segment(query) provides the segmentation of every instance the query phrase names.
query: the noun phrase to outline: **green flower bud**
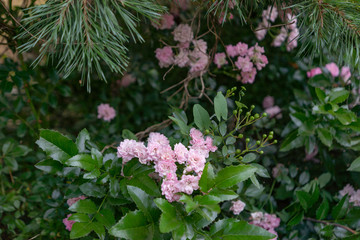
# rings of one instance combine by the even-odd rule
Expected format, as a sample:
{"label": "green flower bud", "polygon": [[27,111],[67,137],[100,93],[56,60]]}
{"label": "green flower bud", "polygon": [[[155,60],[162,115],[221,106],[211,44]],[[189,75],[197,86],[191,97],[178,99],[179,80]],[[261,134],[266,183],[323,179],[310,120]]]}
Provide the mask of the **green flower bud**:
{"label": "green flower bud", "polygon": [[243,138],[243,134],[239,134],[238,136],[241,140]]}
{"label": "green flower bud", "polygon": [[273,139],[273,135],[269,135],[268,139],[270,140]]}
{"label": "green flower bud", "polygon": [[241,157],[240,155],[239,160],[242,161],[243,159],[242,155]]}
{"label": "green flower bud", "polygon": [[255,119],[254,116],[251,116],[250,119],[250,121],[253,121]]}
{"label": "green flower bud", "polygon": [[239,111],[240,115],[243,111],[241,108]]}
{"label": "green flower bud", "polygon": [[234,110],[233,113],[233,115],[237,115],[238,111],[237,113],[237,110]]}
{"label": "green flower bud", "polygon": [[264,154],[264,152],[262,151],[259,152],[260,154]]}
{"label": "green flower bud", "polygon": [[209,134],[210,132],[207,128],[205,131],[205,134]]}
{"label": "green flower bud", "polygon": [[273,142],[274,144],[278,144],[276,143],[279,141],[275,140]]}
{"label": "green flower bud", "polygon": [[246,141],[247,143],[250,142],[250,138],[246,138]]}
{"label": "green flower bud", "polygon": [[272,131],[270,131],[269,135],[273,135],[275,133]]}
{"label": "green flower bud", "polygon": [[255,114],[254,116],[256,120],[257,119],[260,117],[259,114]]}
{"label": "green flower bud", "polygon": [[256,107],[253,105],[251,105],[251,109],[254,109]]}
{"label": "green flower bud", "polygon": [[266,138],[268,136],[265,134],[263,134],[263,138]]}
{"label": "green flower bud", "polygon": [[246,116],[250,116],[250,114],[252,113],[248,112],[247,111]]}
{"label": "green flower bud", "polygon": [[255,142],[257,143],[255,144],[260,145],[261,143],[261,141],[259,140]]}
{"label": "green flower bud", "polygon": [[262,115],[263,117],[267,117],[269,115],[267,113],[263,113]]}
{"label": "green flower bud", "polygon": [[232,88],[234,92],[235,91],[237,90],[237,87],[234,87]]}
{"label": "green flower bud", "polygon": [[246,90],[246,89],[243,85],[242,88],[241,86],[242,90]]}
{"label": "green flower bud", "polygon": [[240,149],[236,149],[236,154],[240,154],[241,152],[241,150]]}
{"label": "green flower bud", "polygon": [[240,91],[240,95],[243,96],[245,95],[245,93],[241,92]]}

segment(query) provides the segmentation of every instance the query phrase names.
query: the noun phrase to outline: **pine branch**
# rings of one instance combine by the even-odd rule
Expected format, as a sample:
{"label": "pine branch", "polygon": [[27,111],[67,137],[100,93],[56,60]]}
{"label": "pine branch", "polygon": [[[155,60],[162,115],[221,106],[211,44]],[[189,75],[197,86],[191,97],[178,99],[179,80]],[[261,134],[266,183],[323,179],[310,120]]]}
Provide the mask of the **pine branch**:
{"label": "pine branch", "polygon": [[44,59],[57,63],[57,68],[64,74],[64,78],[68,77],[73,71],[80,71],[82,76],[81,83],[83,84],[87,83],[87,88],[90,92],[90,84],[93,72],[96,72],[100,79],[106,81],[102,63],[103,61],[111,71],[117,73],[121,73],[127,68],[128,60],[126,44],[129,40],[128,33],[134,41],[144,41],[137,29],[140,20],[139,16],[151,19],[158,19],[164,11],[165,8],[155,3],[154,0],[81,0],[49,0],[45,4],[33,7],[28,9],[26,17],[23,21],[25,30],[16,37],[28,39],[29,40],[18,48],[22,51],[28,51],[38,45],[40,45],[39,55],[32,65],[35,66]]}

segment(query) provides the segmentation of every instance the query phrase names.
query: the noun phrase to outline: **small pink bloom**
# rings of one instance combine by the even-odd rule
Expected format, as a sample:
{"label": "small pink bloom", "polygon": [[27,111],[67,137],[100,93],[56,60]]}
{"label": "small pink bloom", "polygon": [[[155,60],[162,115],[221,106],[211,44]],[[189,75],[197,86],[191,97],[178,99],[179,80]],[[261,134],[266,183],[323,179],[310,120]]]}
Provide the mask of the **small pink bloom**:
{"label": "small pink bloom", "polygon": [[136,82],[136,78],[133,75],[129,74],[124,74],[121,80],[120,81],[120,86],[126,88],[124,87],[128,87],[131,84],[135,82]]}
{"label": "small pink bloom", "polygon": [[81,195],[81,196],[73,198],[71,198],[67,200],[67,205],[68,203],[69,207],[76,203],[77,201],[86,199],[86,196]]}
{"label": "small pink bloom", "polygon": [[252,70],[248,72],[242,71],[241,74],[242,80],[241,78],[242,83],[247,84],[245,83],[252,84],[254,82],[257,71],[256,68],[252,68]]}
{"label": "small pink bloom", "polygon": [[346,195],[351,196],[355,193],[355,191],[353,187],[349,184],[348,184],[340,191],[339,192],[340,196],[342,197]]}
{"label": "small pink bloom", "polygon": [[177,162],[181,164],[184,164],[186,162],[188,153],[188,149],[181,143],[178,143],[174,145],[174,152],[176,156]]}
{"label": "small pink bloom", "polygon": [[317,67],[318,68],[311,69],[311,70],[307,72],[307,77],[310,78],[311,78],[317,75],[322,74],[322,72],[321,68]]}
{"label": "small pink bloom", "polygon": [[222,52],[223,53],[216,53],[214,57],[214,63],[218,66],[216,67],[220,68],[224,65],[228,64],[228,61],[226,59],[226,54]]}
{"label": "small pink bloom", "polygon": [[238,51],[236,47],[236,46],[231,45],[227,45],[226,48],[226,52],[230,57],[234,57],[238,55]]}
{"label": "small pink bloom", "polygon": [[268,108],[264,111],[269,115],[269,119],[270,118],[276,117],[278,119],[282,118],[281,110],[279,106],[274,106],[269,108]]}
{"label": "small pink bloom", "polygon": [[270,96],[266,96],[263,100],[262,105],[264,109],[270,108],[270,107],[274,106],[274,97]]}
{"label": "small pink bloom", "polygon": [[339,69],[337,65],[333,62],[331,63],[325,65],[325,66],[330,73],[333,77],[337,77],[339,74]]}
{"label": "small pink bloom", "polygon": [[287,46],[286,47],[287,51],[290,51],[297,47],[298,43],[297,40],[299,36],[299,30],[296,28],[292,30],[289,34],[287,42]]}
{"label": "small pink bloom", "polygon": [[63,219],[63,222],[66,228],[66,230],[71,231],[72,227],[75,222],[76,221],[70,220],[67,219],[72,216],[72,214],[68,214],[66,218]]}
{"label": "small pink bloom", "polygon": [[248,56],[244,57],[241,57],[239,56],[236,62],[235,63],[235,64],[238,69],[243,71],[244,72],[251,72],[253,69],[253,64]]}
{"label": "small pink bloom", "polygon": [[246,56],[248,52],[248,45],[244,43],[240,42],[235,46],[236,48],[237,54],[240,56]]}
{"label": "small pink bloom", "polygon": [[171,29],[174,24],[175,24],[174,20],[174,16],[170,14],[164,14],[158,21],[158,23],[154,22],[152,22],[152,24],[156,29],[160,29],[162,30],[167,29]]}
{"label": "small pink bloom", "polygon": [[172,48],[168,46],[163,47],[165,48],[159,48],[155,50],[156,56],[156,57],[159,61],[159,65],[161,68],[168,67],[174,63],[174,58]]}
{"label": "small pink bloom", "polygon": [[286,28],[282,27],[279,34],[276,36],[272,43],[272,46],[276,47],[280,47],[284,42],[285,41],[287,36],[288,36],[288,32],[287,32]]}
{"label": "small pink bloom", "polygon": [[175,29],[172,34],[174,35],[174,40],[180,42],[190,42],[192,41],[194,36],[193,37],[193,32],[191,28],[188,24],[179,24]]}
{"label": "small pink bloom", "polygon": [[246,205],[245,203],[240,200],[236,200],[238,201],[232,201],[232,207],[231,205],[230,209],[235,215],[239,215],[244,209]]}
{"label": "small pink bloom", "polygon": [[341,69],[341,71],[340,76],[345,83],[349,83],[349,81],[347,80],[349,80],[351,76],[351,72],[349,67],[347,66],[343,66]]}
{"label": "small pink bloom", "polygon": [[108,104],[100,104],[97,109],[98,110],[98,114],[97,118],[100,119],[104,119],[102,120],[107,121],[110,122],[114,117],[115,119],[116,113],[114,108],[113,108]]}

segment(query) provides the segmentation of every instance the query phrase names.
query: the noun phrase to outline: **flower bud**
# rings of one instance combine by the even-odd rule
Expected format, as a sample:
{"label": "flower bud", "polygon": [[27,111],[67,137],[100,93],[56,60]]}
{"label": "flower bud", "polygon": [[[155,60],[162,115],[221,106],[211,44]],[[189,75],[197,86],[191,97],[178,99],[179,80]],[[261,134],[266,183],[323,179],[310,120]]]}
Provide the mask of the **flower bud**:
{"label": "flower bud", "polygon": [[264,154],[264,152],[262,151],[259,152],[260,154]]}
{"label": "flower bud", "polygon": [[263,138],[266,138],[268,136],[265,134],[263,134]]}
{"label": "flower bud", "polygon": [[233,115],[237,115],[238,111],[237,113],[237,110],[234,110],[233,113]]}
{"label": "flower bud", "polygon": [[246,141],[247,143],[250,142],[250,138],[246,138]]}
{"label": "flower bud", "polygon": [[275,140],[273,142],[274,144],[278,144],[276,143],[279,141]]}
{"label": "flower bud", "polygon": [[251,109],[254,109],[256,107],[253,105],[251,105]]}
{"label": "flower bud", "polygon": [[257,119],[260,117],[259,114],[255,114],[254,116],[256,120]]}
{"label": "flower bud", "polygon": [[236,154],[240,154],[241,152],[241,150],[240,149],[236,149]]}
{"label": "flower bud", "polygon": [[262,144],[261,143],[260,140],[256,141],[257,146],[258,145]]}
{"label": "flower bud", "polygon": [[270,131],[269,135],[273,135],[275,133],[272,131]]}
{"label": "flower bud", "polygon": [[243,138],[243,134],[239,134],[238,137],[238,138],[242,139]]}
{"label": "flower bud", "polygon": [[207,128],[205,131],[205,134],[209,134],[210,132]]}
{"label": "flower bud", "polygon": [[267,113],[263,113],[262,115],[263,117],[267,117],[268,114]]}

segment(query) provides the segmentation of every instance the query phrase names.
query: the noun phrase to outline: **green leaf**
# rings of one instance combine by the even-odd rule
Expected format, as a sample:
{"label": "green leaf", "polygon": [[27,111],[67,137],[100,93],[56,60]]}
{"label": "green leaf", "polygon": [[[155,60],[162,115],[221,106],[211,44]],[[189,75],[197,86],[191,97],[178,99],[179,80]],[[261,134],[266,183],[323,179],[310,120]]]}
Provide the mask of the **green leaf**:
{"label": "green leaf", "polygon": [[98,167],[98,163],[97,160],[93,159],[90,155],[86,154],[78,154],[66,160],[65,164],[70,165],[68,166],[78,167],[83,169],[87,171],[91,171]]}
{"label": "green leaf", "polygon": [[319,88],[315,88],[315,91],[318,98],[321,103],[325,103],[324,102],[326,95],[324,91]]}
{"label": "green leaf", "polygon": [[101,198],[105,196],[105,189],[101,186],[94,184],[96,183],[92,183],[88,182],[90,183],[85,183],[81,185],[80,184],[80,189],[85,195],[98,198]]}
{"label": "green leaf", "polygon": [[73,213],[75,214],[71,214],[71,216],[67,219],[70,220],[78,222],[90,222],[90,219],[88,215],[83,213]]}
{"label": "green leaf", "polygon": [[158,219],[160,214],[154,203],[152,199],[149,195],[139,188],[134,186],[127,186],[128,192],[130,196],[135,203],[138,209],[142,211],[145,215],[147,218],[149,222],[156,222]]}
{"label": "green leaf", "polygon": [[347,170],[347,171],[351,171],[360,172],[360,157],[357,158],[352,162],[350,166]]}
{"label": "green leaf", "polygon": [[344,125],[348,125],[352,123],[352,122],[356,122],[357,118],[355,114],[352,112],[348,110],[343,108],[339,108],[334,114],[335,117]]}
{"label": "green leaf", "polygon": [[120,191],[120,183],[118,178],[111,178],[110,181],[110,196],[115,197],[117,197],[119,195]]}
{"label": "green leaf", "polygon": [[70,234],[70,239],[74,239],[86,236],[91,232],[93,231],[92,223],[76,222],[75,222],[72,227]]}
{"label": "green leaf", "polygon": [[48,173],[52,173],[61,172],[63,170],[63,166],[60,162],[49,159],[48,159],[41,161],[36,164],[35,167],[39,169]]}
{"label": "green leaf", "polygon": [[339,203],[334,206],[331,213],[333,218],[335,219],[339,219],[345,216],[347,213],[349,206],[349,197],[350,196],[346,195],[345,194],[339,202]]}
{"label": "green leaf", "polygon": [[238,197],[238,193],[237,195],[234,191],[226,189],[221,189],[215,188],[206,195],[201,196],[201,195],[196,196],[195,198],[197,202],[201,205],[211,205],[216,204],[221,202],[226,201],[232,200]]}
{"label": "green leaf", "polygon": [[171,116],[168,117],[179,126],[181,133],[182,133],[187,135],[189,133],[190,129],[190,127],[185,123],[181,120],[173,117]]}
{"label": "green leaf", "polygon": [[126,139],[138,140],[135,134],[130,131],[131,130],[125,129],[122,131],[122,136],[125,140]]}
{"label": "green leaf", "polygon": [[295,130],[289,134],[282,143],[280,149],[281,152],[285,152],[295,148],[301,147],[303,144],[303,137],[299,136],[298,135],[298,130]]}
{"label": "green leaf", "polygon": [[329,183],[331,179],[331,174],[329,173],[322,173],[324,174],[320,175],[318,179],[320,187],[321,188],[325,187],[327,183]]}
{"label": "green leaf", "polygon": [[48,155],[55,160],[59,161],[63,163],[70,158],[74,156],[78,153],[78,151],[77,147],[73,141],[67,137],[64,136],[57,131],[42,129],[40,131],[40,139],[36,141],[36,143],[41,149],[45,151],[47,155]]}
{"label": "green leaf", "polygon": [[172,231],[178,228],[183,224],[179,219],[177,215],[175,207],[173,206],[167,201],[164,199],[158,198],[154,200],[155,203],[162,212],[160,219],[160,231],[163,233],[167,233]]}
{"label": "green leaf", "polygon": [[296,195],[300,203],[304,210],[306,210],[310,207],[311,195],[308,193],[304,191],[298,191],[297,190]]}
{"label": "green leaf", "polygon": [[208,129],[210,125],[210,117],[208,113],[201,105],[197,104],[195,104],[193,108],[194,121],[198,128],[202,130]]}
{"label": "green leaf", "polygon": [[153,239],[153,232],[151,224],[148,223],[145,216],[144,215],[142,211],[136,210],[138,211],[133,211],[128,213],[117,223],[109,230],[109,232],[112,236],[133,240],[149,240]]}
{"label": "green leaf", "polygon": [[332,89],[329,95],[329,101],[332,103],[337,104],[343,102],[348,98],[350,93],[346,90],[342,88],[334,88],[336,89]]}
{"label": "green leaf", "polygon": [[208,161],[208,164],[207,162],[203,171],[203,173],[199,181],[199,186],[201,191],[206,193],[207,192],[214,186],[214,178],[215,180],[214,171],[212,166]]}
{"label": "green leaf", "polygon": [[317,128],[316,131],[318,135],[319,138],[323,144],[329,147],[331,147],[333,139],[331,132],[328,129],[324,128]]}
{"label": "green leaf", "polygon": [[154,182],[154,180],[147,175],[139,175],[127,181],[127,185],[130,185],[138,187],[144,191],[148,194],[155,197],[160,197],[161,195],[158,185]]}
{"label": "green leaf", "polygon": [[301,211],[297,213],[289,220],[288,225],[289,226],[293,226],[298,224],[303,220],[304,216],[304,212],[302,211]]}
{"label": "green leaf", "polygon": [[95,179],[99,177],[100,175],[101,174],[99,169],[95,169],[91,171],[92,172],[87,173],[86,172],[83,176],[84,179]]}
{"label": "green leaf", "polygon": [[224,121],[220,123],[219,126],[219,131],[222,136],[225,136],[227,131],[227,125],[225,121]]}
{"label": "green leaf", "polygon": [[92,222],[92,227],[94,231],[98,236],[99,238],[103,240],[104,238],[105,240],[105,229],[103,225],[104,224],[102,224],[98,222]]}
{"label": "green leaf", "polygon": [[87,130],[88,129],[83,129],[79,134],[76,140],[76,144],[77,148],[80,153],[84,153],[86,150],[85,144],[87,140],[90,140],[90,136]]}
{"label": "green leaf", "polygon": [[225,99],[224,95],[220,92],[219,91],[214,99],[214,103],[215,115],[220,122],[222,117],[225,120],[227,120],[228,110],[226,98]]}
{"label": "green leaf", "polygon": [[327,217],[329,210],[329,204],[327,200],[325,199],[323,199],[323,201],[319,207],[316,211],[316,218],[319,220],[321,220]]}
{"label": "green leaf", "polygon": [[115,224],[115,220],[114,213],[112,210],[108,209],[103,209],[99,211],[101,212],[96,213],[95,217],[98,222],[99,222],[107,228],[109,229],[111,227]]}
{"label": "green leaf", "polygon": [[85,200],[80,200],[76,202],[76,203],[69,207],[69,210],[74,212],[81,213],[92,214],[96,212],[97,210],[97,208],[94,202],[89,199],[83,199]]}
{"label": "green leaf", "polygon": [[256,154],[252,153],[249,153],[247,154],[243,157],[242,162],[247,163],[249,163],[257,159],[255,158],[257,157]]}
{"label": "green leaf", "polygon": [[215,179],[215,184],[217,187],[224,188],[230,187],[245,180],[249,178],[254,174],[257,169],[256,167],[249,165],[239,165],[237,166],[231,166],[224,168],[218,172],[218,174],[216,178]]}

